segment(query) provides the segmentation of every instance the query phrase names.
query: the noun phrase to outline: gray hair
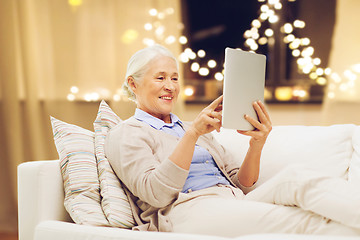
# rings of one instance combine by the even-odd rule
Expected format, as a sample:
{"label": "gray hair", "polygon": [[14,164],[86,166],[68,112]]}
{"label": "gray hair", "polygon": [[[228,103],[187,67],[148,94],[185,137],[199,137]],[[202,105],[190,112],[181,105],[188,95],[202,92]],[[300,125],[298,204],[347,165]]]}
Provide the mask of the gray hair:
{"label": "gray hair", "polygon": [[174,56],[169,50],[159,44],[155,44],[155,45],[142,49],[136,52],[130,59],[128,63],[127,70],[125,77],[125,80],[122,86],[122,93],[130,99],[136,102],[136,97],[134,93],[128,84],[128,78],[131,77],[133,78],[135,82],[140,83],[143,78],[145,74],[148,70],[148,66],[151,61],[156,58],[160,56],[166,56],[171,58],[175,60],[176,64],[178,65],[177,59]]}

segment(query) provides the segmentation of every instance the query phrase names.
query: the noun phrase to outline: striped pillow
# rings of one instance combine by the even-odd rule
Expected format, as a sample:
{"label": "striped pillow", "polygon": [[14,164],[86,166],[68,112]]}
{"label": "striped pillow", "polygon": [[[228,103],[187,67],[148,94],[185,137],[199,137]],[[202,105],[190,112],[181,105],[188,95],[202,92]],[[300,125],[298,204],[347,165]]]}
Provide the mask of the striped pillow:
{"label": "striped pillow", "polygon": [[65,194],[64,205],[74,222],[80,224],[100,226],[110,226],[102,210],[100,203],[99,181],[94,150],[94,133],[77,126],[63,122],[55,118],[51,117],[51,121],[53,130],[55,144],[59,155],[61,171],[63,179]]}
{"label": "striped pillow", "polygon": [[130,205],[127,196],[124,191],[119,180],[113,171],[105,155],[105,150],[104,148],[106,136],[110,129],[122,121],[103,100],[100,105],[97,117],[94,123],[95,135],[95,150],[97,161],[97,165],[99,173],[100,187],[101,197],[102,195],[101,205],[106,216],[111,226],[123,228],[132,228],[135,224]]}

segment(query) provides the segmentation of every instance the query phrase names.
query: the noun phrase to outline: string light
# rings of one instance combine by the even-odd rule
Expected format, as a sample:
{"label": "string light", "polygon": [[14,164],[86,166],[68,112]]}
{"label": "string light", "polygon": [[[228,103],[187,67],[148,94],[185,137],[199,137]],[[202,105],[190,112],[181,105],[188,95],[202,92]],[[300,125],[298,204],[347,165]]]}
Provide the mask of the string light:
{"label": "string light", "polygon": [[180,62],[185,63],[189,62],[189,59],[186,53],[184,52],[182,52],[179,57]]}
{"label": "string light", "polygon": [[224,78],[223,74],[219,72],[217,72],[217,74],[216,72],[214,76],[217,81],[222,81]]}
{"label": "string light", "polygon": [[94,101],[98,101],[100,98],[100,97],[99,93],[95,92],[91,92],[93,93],[88,93],[84,95],[84,100],[88,102]]}
{"label": "string light", "polygon": [[70,101],[74,101],[76,99],[75,95],[70,93],[70,94],[67,95],[67,100]]}
{"label": "string light", "polygon": [[337,97],[341,99],[357,99],[360,94],[359,90],[356,90],[360,88],[355,86],[360,82],[356,80],[360,79],[360,62],[351,66],[344,71],[342,75],[331,71],[331,69],[327,68],[323,71],[325,75],[329,76],[329,82],[327,96],[330,99],[334,99]]}
{"label": "string light", "polygon": [[276,3],[274,7],[276,7],[274,8],[278,10],[282,9],[282,5],[279,1],[278,3]]}
{"label": "string light", "polygon": [[79,92],[79,88],[77,86],[73,86],[70,88],[70,92],[73,94],[75,94]]}
{"label": "string light", "polygon": [[195,62],[191,64],[191,69],[194,73],[195,72],[199,71],[200,67],[200,64],[196,62]]}
{"label": "string light", "polygon": [[352,66],[352,68],[356,73],[360,73],[360,64],[356,64]]}
{"label": "string light", "polygon": [[174,8],[167,8],[165,11],[166,14],[170,15],[174,14],[175,11]]}
{"label": "string light", "polygon": [[198,72],[200,72],[198,73],[202,76],[206,76],[209,75],[209,71],[210,72],[208,68],[204,67],[201,67]]}
{"label": "string light", "polygon": [[268,38],[269,37],[273,36],[274,33],[272,29],[269,28],[265,30],[265,34]]}
{"label": "string light", "polygon": [[[326,77],[331,73],[331,69],[329,68],[324,69],[319,67],[321,63],[320,58],[313,58],[315,50],[310,44],[310,38],[297,38],[294,34],[294,29],[301,29],[306,26],[305,22],[299,19],[297,19],[292,22],[286,22],[280,27],[280,31],[286,35],[283,40],[284,43],[288,45],[289,49],[291,49],[291,53],[294,58],[297,58],[297,65],[300,72],[309,75],[309,78],[319,85],[325,85],[327,82]],[[259,7],[261,12],[258,18],[253,20],[251,24],[252,28],[244,32],[245,44],[250,50],[257,51],[258,45],[274,44],[275,39],[273,38],[274,32],[270,24],[276,22],[280,19],[276,12],[282,8],[282,3],[278,0],[259,0],[257,1],[263,4]],[[254,38],[251,32],[255,26],[258,34],[261,27],[266,20],[270,23],[269,27],[264,30],[264,36],[259,35]],[[290,2],[295,2],[295,0],[287,0]],[[285,98],[279,93],[281,95],[280,98]],[[284,89],[280,91],[285,91]]]}
{"label": "string light", "polygon": [[148,38],[144,38],[143,40],[143,44],[147,46],[153,46],[155,43],[156,42],[152,39]]}
{"label": "string light", "polygon": [[299,57],[301,53],[299,49],[295,49],[292,51],[292,55],[295,57]]}
{"label": "string light", "polygon": [[131,29],[127,29],[122,36],[122,42],[124,42],[126,44],[130,44],[134,42],[137,38],[139,34],[137,30]]}
{"label": "string light", "polygon": [[295,20],[293,24],[295,26],[293,27],[300,28],[304,28],[306,24],[305,23],[304,21],[299,20]]}
{"label": "string light", "polygon": [[197,54],[200,58],[204,58],[206,56],[206,52],[205,51],[201,49],[201,50],[198,51]]}
{"label": "string light", "polygon": [[156,16],[158,13],[157,9],[154,8],[149,10],[149,15],[152,16]]}
{"label": "string light", "polygon": [[[292,50],[291,52],[293,57],[297,58],[296,62],[299,70],[301,72],[308,75],[314,82],[316,84],[323,86],[328,85],[327,97],[332,100],[337,96],[335,90],[355,96],[357,94],[355,89],[356,82],[360,77],[360,63],[352,66],[348,69],[340,76],[340,74],[333,72],[329,67],[325,68],[320,68],[321,59],[317,57],[313,57],[315,50],[311,45],[310,47],[311,42],[309,38],[297,38],[294,34],[294,29],[302,29],[306,27],[305,22],[299,19],[297,19],[292,22],[287,22],[281,26],[280,31],[286,35],[283,39],[283,42]],[[253,28],[256,28],[258,34],[259,34],[259,30],[266,20],[271,24],[275,22],[278,18],[276,11],[282,9],[282,3],[278,0],[258,0],[258,2],[262,4],[260,8],[261,12],[258,18],[252,21],[251,26],[251,30],[247,30],[244,32],[245,44],[249,49],[255,51],[256,49],[256,44],[263,45],[269,45],[274,44],[273,32],[271,27],[264,30],[264,36],[252,34]],[[289,98],[290,94],[290,90],[287,88],[282,88],[277,93],[277,98],[282,99]],[[307,90],[293,91],[292,96],[303,97]],[[288,0],[288,2],[294,2],[297,0]]]}
{"label": "string light", "polygon": [[209,60],[208,63],[208,67],[211,68],[215,68],[217,64],[215,60]]}
{"label": "string light", "polygon": [[330,75],[332,71],[331,70],[330,68],[326,68],[324,71],[325,75]]}
{"label": "string light", "polygon": [[121,96],[118,94],[114,94],[113,96],[113,100],[117,102],[121,100]]}
{"label": "string light", "polygon": [[174,43],[176,40],[175,36],[171,35],[169,36],[165,39],[165,43],[169,45]]}
{"label": "string light", "polygon": [[326,85],[327,81],[324,77],[320,77],[316,79],[316,82],[320,85]]}
{"label": "string light", "polygon": [[195,91],[195,90],[193,86],[186,86],[184,92],[185,95],[189,97],[190,96],[194,95]]}
{"label": "string light", "polygon": [[83,1],[81,0],[68,0],[68,4],[73,7],[78,7],[82,5],[83,3]]}
{"label": "string light", "polygon": [[316,74],[319,76],[323,75],[324,73],[324,69],[320,68],[317,68],[316,70]]}
{"label": "string light", "polygon": [[269,17],[269,21],[270,23],[274,23],[278,22],[279,18],[277,15],[273,15]]}
{"label": "string light", "polygon": [[[286,35],[283,40],[292,51],[292,56],[297,58],[298,69],[309,76],[316,84],[324,86],[328,84],[328,88],[327,97],[331,99],[336,97],[335,89],[339,89],[344,93],[354,86],[360,72],[360,64],[353,65],[351,69],[345,71],[342,78],[339,74],[332,72],[331,68],[320,68],[321,58],[312,58],[316,50],[310,44],[311,42],[309,38],[298,38],[293,34],[296,28],[300,29],[305,28],[306,25],[304,21],[297,19],[292,22],[287,22],[281,26],[280,31]],[[275,42],[273,29],[267,28],[262,37],[259,31],[262,26],[268,26],[279,21],[279,16],[275,13],[283,8],[280,0],[257,0],[262,4],[260,8],[261,12],[258,18],[251,21],[251,28],[244,32],[245,43],[251,51],[256,51],[260,45],[273,45]],[[153,21],[144,24],[144,30],[147,32],[153,31],[155,38],[151,37],[145,37],[142,41],[144,45],[149,46],[153,45],[157,42],[164,43],[170,45],[178,41],[182,46],[188,43],[187,37],[182,35],[178,39],[173,35],[166,36],[166,28],[162,23],[166,17],[175,13],[174,8],[167,8],[161,12],[157,8],[152,8],[148,12]],[[214,68],[218,65],[215,60],[211,59],[207,61],[207,67],[201,67],[200,63],[196,61],[196,58],[205,58],[206,54],[205,50],[201,49],[196,52],[189,48],[185,48],[183,52],[179,54],[179,62],[186,63],[192,60],[191,67],[191,71],[196,72],[201,76],[208,76],[210,72],[209,68]],[[306,99],[308,96],[308,91],[304,89],[285,87],[275,89],[275,97],[282,101],[291,99],[291,96],[300,99]],[[136,40],[139,34],[135,29],[129,29],[122,35],[122,40],[126,43],[131,43]],[[95,92],[83,94],[82,99],[86,101],[97,101],[102,97],[106,96],[101,93]],[[79,88],[75,86],[71,86],[70,92],[67,96],[67,101],[73,101],[79,98]],[[224,80],[224,68],[222,71],[214,73],[214,78],[218,81]],[[192,86],[185,89],[185,96],[192,96],[196,89]],[[78,6],[82,4],[82,0],[69,0],[69,5]],[[119,101],[125,97],[118,93],[112,96],[114,101]],[[184,29],[184,23],[178,23],[176,27],[180,30]],[[297,0],[287,0],[294,3]],[[268,21],[269,25],[263,22]],[[329,83],[327,78],[331,79]],[[270,91],[268,96],[272,95]]]}
{"label": "string light", "polygon": [[256,28],[260,28],[261,26],[261,22],[257,19],[256,19],[252,21],[252,26]]}
{"label": "string light", "polygon": [[153,29],[153,25],[151,23],[148,23],[144,24],[144,29],[147,31],[149,31]]}
{"label": "string light", "polygon": [[187,43],[188,41],[188,39],[184,36],[180,36],[179,39],[179,43],[183,45]]}

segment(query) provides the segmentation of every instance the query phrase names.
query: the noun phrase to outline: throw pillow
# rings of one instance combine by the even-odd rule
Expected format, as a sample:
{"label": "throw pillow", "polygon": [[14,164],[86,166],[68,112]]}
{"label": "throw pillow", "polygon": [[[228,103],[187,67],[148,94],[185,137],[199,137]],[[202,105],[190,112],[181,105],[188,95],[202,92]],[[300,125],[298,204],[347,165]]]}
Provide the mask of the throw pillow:
{"label": "throw pillow", "polygon": [[61,172],[63,178],[65,194],[64,205],[66,209],[75,223],[82,224],[100,226],[110,226],[102,210],[100,203],[100,196],[98,175],[94,150],[94,133],[90,131],[74,125],[66,123],[55,118],[51,117],[51,121],[53,130],[55,144],[59,155]]}
{"label": "throw pillow", "polygon": [[263,150],[261,177],[264,180],[268,179],[285,167],[292,164],[301,165],[314,169],[330,176],[347,178],[349,165],[352,155],[352,137],[355,126],[350,124],[342,124],[344,125],[321,126],[287,126],[275,127],[269,136]]}
{"label": "throw pillow", "polygon": [[[346,178],[348,174],[349,164],[352,169],[351,173],[354,180],[360,170],[360,163],[356,162],[356,153],[353,155],[353,142],[355,143],[357,138],[353,134],[356,125],[348,124],[343,125],[323,126],[274,126],[272,131],[269,136],[262,152],[260,174],[259,179],[255,185],[258,186],[265,182],[286,167],[290,165],[303,165],[322,172],[330,176]],[[214,137],[234,156],[241,160],[245,157],[249,144],[249,137],[239,134],[235,130],[225,129],[221,129],[221,133],[213,132]],[[360,136],[358,141],[360,144]],[[353,163],[351,166],[350,161]]]}
{"label": "throw pillow", "polygon": [[97,117],[94,123],[95,135],[95,148],[100,184],[100,190],[102,198],[101,203],[105,215],[111,226],[125,228],[132,228],[135,224],[130,205],[126,194],[121,185],[121,183],[115,174],[108,161],[105,155],[105,139],[110,129],[121,122],[121,120],[103,100],[100,105]]}

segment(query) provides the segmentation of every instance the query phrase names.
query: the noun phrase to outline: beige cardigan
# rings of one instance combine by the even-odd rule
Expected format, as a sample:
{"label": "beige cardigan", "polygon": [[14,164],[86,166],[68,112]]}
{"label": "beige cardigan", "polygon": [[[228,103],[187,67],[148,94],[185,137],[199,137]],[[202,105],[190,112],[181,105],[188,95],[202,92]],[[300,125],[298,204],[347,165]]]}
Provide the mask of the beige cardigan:
{"label": "beige cardigan", "polygon": [[[125,186],[137,226],[133,229],[137,230],[158,231],[172,231],[172,225],[167,216],[182,189],[188,175],[188,171],[179,167],[168,158],[178,144],[179,138],[153,128],[147,124],[132,117],[112,129],[107,136],[105,147],[107,157],[112,167]],[[214,159],[220,169],[232,185],[243,189],[237,177],[241,161],[236,161],[225,150],[221,145],[217,143],[211,134],[206,134],[199,138],[197,144],[207,149]],[[184,123],[185,131],[190,123]]]}

